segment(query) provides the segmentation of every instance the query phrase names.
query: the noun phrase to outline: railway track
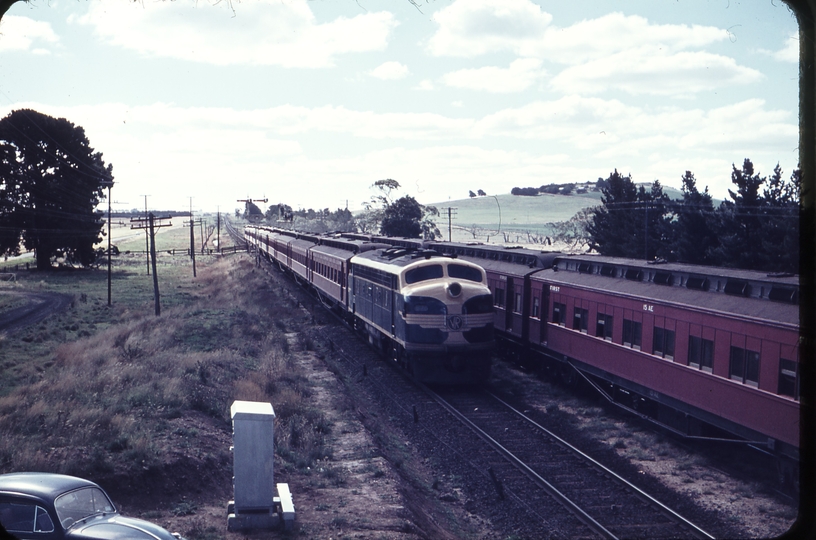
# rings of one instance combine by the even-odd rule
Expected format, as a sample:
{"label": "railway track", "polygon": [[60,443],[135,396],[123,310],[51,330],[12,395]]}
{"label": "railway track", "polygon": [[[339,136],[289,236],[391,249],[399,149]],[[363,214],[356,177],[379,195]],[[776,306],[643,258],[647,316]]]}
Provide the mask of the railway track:
{"label": "railway track", "polygon": [[524,476],[565,508],[594,533],[603,538],[694,538],[709,539],[714,537],[679,514],[556,435],[491,392],[487,391],[436,391],[426,389],[435,401],[495,450],[506,462],[492,465],[496,485],[516,486]]}
{"label": "railway track", "polygon": [[[361,343],[346,325],[323,327],[320,338],[328,341],[330,352],[328,360],[349,383],[367,387],[378,396],[391,421],[418,435],[418,441],[426,446],[422,455],[447,460],[444,466],[452,476],[463,479],[476,505],[487,510],[489,519],[505,530],[524,537],[573,538],[714,538],[710,534],[589,457],[489,391],[434,389],[408,381],[404,373],[394,369]],[[315,309],[320,301],[312,298],[310,302]]]}
{"label": "railway track", "polygon": [[437,448],[470,467],[480,475],[485,499],[498,499],[498,505],[512,504],[520,507],[519,522],[510,527],[526,526],[529,534],[544,534],[551,538],[691,538],[710,539],[715,537],[582,452],[491,392],[468,389],[436,389],[406,381],[406,377],[373,359],[373,355],[344,352],[344,347],[355,346],[345,337],[333,332],[329,337],[334,353],[358,380],[374,386],[390,403],[390,415],[394,421],[413,425],[438,443]]}

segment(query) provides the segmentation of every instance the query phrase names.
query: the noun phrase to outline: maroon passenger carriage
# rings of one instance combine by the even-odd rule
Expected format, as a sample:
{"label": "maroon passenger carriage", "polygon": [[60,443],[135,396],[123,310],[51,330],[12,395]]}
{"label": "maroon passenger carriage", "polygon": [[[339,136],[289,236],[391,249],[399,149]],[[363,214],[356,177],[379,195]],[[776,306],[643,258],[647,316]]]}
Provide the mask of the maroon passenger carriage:
{"label": "maroon passenger carriage", "polygon": [[749,443],[778,457],[782,479],[794,483],[798,480],[799,436],[799,318],[797,277],[675,263],[651,264],[637,260],[588,255],[567,255],[516,248],[431,242],[433,248],[476,262],[485,268],[494,300],[496,333],[527,361],[532,357],[566,380],[581,376],[612,401],[685,436],[735,440]]}

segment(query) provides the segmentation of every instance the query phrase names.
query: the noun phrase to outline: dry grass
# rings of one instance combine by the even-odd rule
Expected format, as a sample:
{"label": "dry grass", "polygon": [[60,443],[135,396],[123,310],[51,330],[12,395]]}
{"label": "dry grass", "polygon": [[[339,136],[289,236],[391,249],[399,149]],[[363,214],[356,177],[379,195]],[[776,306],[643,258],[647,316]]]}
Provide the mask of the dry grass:
{"label": "dry grass", "polygon": [[97,274],[48,277],[35,288],[84,291],[85,302],[76,302],[70,313],[57,316],[5,341],[0,356],[0,375],[10,375],[0,390],[0,472],[35,470],[67,473],[97,479],[117,475],[136,475],[151,468],[166,468],[179,459],[180,453],[188,457],[206,454],[220,464],[230,460],[228,444],[216,449],[206,448],[207,438],[184,420],[196,414],[227,435],[230,430],[229,407],[235,399],[272,402],[276,412],[276,446],[285,466],[308,467],[326,456],[324,437],[331,429],[320,412],[308,405],[309,389],[305,378],[298,376],[293,351],[310,345],[295,338],[291,343],[284,333],[288,321],[302,315],[293,301],[279,297],[266,274],[254,268],[252,262],[240,256],[198,260],[198,278],[192,279],[188,260],[165,256],[159,270],[163,306],[160,318],[153,315],[149,284],[138,256],[122,256],[117,260],[116,303],[111,309],[104,304],[104,283]]}

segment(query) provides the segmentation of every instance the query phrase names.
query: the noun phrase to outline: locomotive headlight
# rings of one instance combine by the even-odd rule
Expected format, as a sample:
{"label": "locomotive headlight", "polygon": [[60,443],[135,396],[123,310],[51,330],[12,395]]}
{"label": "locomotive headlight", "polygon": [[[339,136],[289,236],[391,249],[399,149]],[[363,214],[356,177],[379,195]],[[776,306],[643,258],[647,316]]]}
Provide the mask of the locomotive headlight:
{"label": "locomotive headlight", "polygon": [[452,282],[447,287],[447,291],[450,296],[454,298],[458,297],[462,292],[462,285],[457,282]]}

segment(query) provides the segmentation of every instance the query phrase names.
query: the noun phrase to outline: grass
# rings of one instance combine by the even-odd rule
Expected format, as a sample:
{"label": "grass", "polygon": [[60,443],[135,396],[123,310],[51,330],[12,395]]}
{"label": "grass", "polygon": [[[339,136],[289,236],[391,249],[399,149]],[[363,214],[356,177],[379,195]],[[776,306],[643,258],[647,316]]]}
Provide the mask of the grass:
{"label": "grass", "polygon": [[[3,291],[57,291],[73,296],[72,307],[16,334],[0,338],[0,473],[27,470],[61,472],[96,479],[122,474],[139,476],[144,470],[171,466],[179,449],[191,456],[210,456],[218,462],[229,462],[229,448],[205,449],[208,436],[184,420],[197,413],[225,434],[230,432],[229,406],[236,399],[274,402],[276,414],[275,440],[283,464],[303,468],[313,466],[316,460],[331,455],[324,438],[332,431],[322,412],[309,405],[309,382],[297,373],[292,355],[296,346],[309,347],[309,342],[289,345],[283,329],[301,313],[269,285],[268,277],[243,256],[198,257],[195,279],[189,257],[166,252],[190,242],[185,230],[170,230],[157,236],[161,316],[154,315],[153,276],[147,276],[143,254],[126,254],[131,249],[144,249],[143,237],[120,243],[121,255],[113,259],[112,306],[107,306],[107,273],[105,269],[45,272],[19,272],[17,281],[0,283],[0,310],[15,307],[19,302]],[[329,476],[332,481],[342,481],[335,470]]]}

